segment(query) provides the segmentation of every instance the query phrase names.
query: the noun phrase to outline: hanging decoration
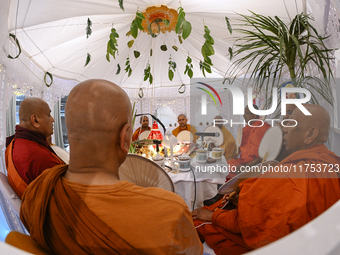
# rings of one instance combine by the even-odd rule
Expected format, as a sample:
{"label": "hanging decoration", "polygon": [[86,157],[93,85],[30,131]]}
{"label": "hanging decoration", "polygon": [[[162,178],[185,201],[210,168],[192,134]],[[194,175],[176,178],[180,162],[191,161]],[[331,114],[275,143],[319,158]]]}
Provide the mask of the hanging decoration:
{"label": "hanging decoration", "polygon": [[14,39],[15,42],[17,46],[19,51],[17,55],[14,57],[10,56],[12,55],[7,55],[7,58],[14,59],[18,58],[20,56],[21,52],[21,48],[18,40],[15,35],[10,33],[9,36],[13,39]]}
{"label": "hanging decoration", "polygon": [[[46,72],[44,76],[44,81],[46,86],[49,87],[53,84],[53,77],[51,73],[47,72]],[[47,75],[49,77],[51,81],[50,81],[49,85],[47,82]]]}

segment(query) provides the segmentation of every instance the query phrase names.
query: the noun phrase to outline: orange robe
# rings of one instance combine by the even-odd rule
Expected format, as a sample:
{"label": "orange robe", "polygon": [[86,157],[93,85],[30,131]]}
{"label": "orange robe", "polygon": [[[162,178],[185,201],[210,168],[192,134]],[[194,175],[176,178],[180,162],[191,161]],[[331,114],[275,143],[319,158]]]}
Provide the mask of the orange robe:
{"label": "orange robe", "polygon": [[172,134],[176,137],[177,137],[179,133],[185,130],[190,131],[193,136],[193,142],[195,143],[198,138],[199,137],[194,134],[198,132],[197,131],[195,127],[191,125],[187,124],[186,123],[186,127],[183,129],[179,126],[175,129],[172,131]]}
{"label": "orange robe", "polygon": [[[245,164],[259,157],[258,153],[258,149],[263,136],[270,126],[268,123],[264,122],[264,125],[260,127],[252,127],[248,125],[243,128],[242,133],[242,142],[240,146],[240,156],[236,159],[229,160],[228,163],[230,165],[234,165]],[[260,121],[256,121],[256,122],[251,125],[253,126],[259,126],[263,123]]]}
{"label": "orange robe", "polygon": [[[266,173],[257,178],[253,178],[243,181],[240,185],[240,191],[237,209],[229,211],[218,209],[213,213],[212,224],[207,224],[197,228],[200,236],[205,239],[208,245],[215,250],[215,254],[240,254],[245,251],[258,248],[270,243],[294,231],[315,218],[330,207],[340,199],[340,188],[338,176],[335,171],[339,171],[340,158],[330,151],[323,145],[316,145],[311,148],[295,152],[279,163],[277,167],[286,167],[286,169],[297,169],[286,173],[282,171]],[[311,164],[333,164],[335,169],[319,173],[311,170]],[[219,201],[207,208],[212,211],[220,205]],[[203,222],[195,220],[194,224],[198,226]]]}
{"label": "orange robe", "polygon": [[193,224],[190,212],[183,200],[177,195],[159,188],[146,188],[140,187],[126,181],[121,181],[112,185],[89,185],[74,183],[62,177],[69,166],[57,166],[45,171],[28,187],[23,197],[21,209],[21,219],[33,239],[46,250],[54,254],[96,254],[100,255],[113,254],[182,254],[195,255],[203,253],[203,248]]}
{"label": "orange robe", "polygon": [[236,149],[236,143],[234,138],[230,131],[226,128],[227,127],[222,126],[221,130],[223,134],[223,143],[219,147],[224,149],[224,150],[223,154],[227,161],[228,160],[234,156]]}
{"label": "orange robe", "polygon": [[141,127],[140,127],[137,129],[136,130],[133,134],[132,139],[132,141],[138,140],[139,135],[145,131],[150,131],[151,129],[149,126],[147,130],[141,130]]}

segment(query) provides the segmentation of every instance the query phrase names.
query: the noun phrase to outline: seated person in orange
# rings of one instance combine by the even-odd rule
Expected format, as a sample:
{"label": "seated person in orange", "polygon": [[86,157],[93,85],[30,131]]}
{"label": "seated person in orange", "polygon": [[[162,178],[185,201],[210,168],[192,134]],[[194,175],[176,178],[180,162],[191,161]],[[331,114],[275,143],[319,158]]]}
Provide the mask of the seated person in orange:
{"label": "seated person in orange", "polygon": [[141,127],[137,128],[135,132],[134,132],[132,137],[132,141],[138,140],[140,134],[144,132],[145,131],[150,131],[151,129],[151,127],[149,127],[149,118],[146,116],[142,116],[141,115],[140,120]]}
{"label": "seated person in orange", "polygon": [[[236,165],[234,166],[243,165],[254,165],[261,162],[258,153],[258,149],[263,136],[270,126],[268,123],[264,122],[264,125],[260,120],[258,122],[259,116],[254,114],[250,112],[248,106],[245,107],[245,112],[243,116],[247,124],[242,130],[242,141],[239,150],[239,154],[236,159],[232,159],[227,162],[230,165]],[[254,107],[255,109],[259,109],[255,104]],[[249,120],[254,120],[249,123],[251,126],[248,125]]]}
{"label": "seated person in orange", "polygon": [[[305,105],[306,109],[313,115],[304,115],[299,109],[295,109],[290,118],[297,121],[297,126],[293,127],[295,123],[293,121],[289,124],[291,127],[284,127],[284,143],[287,150],[292,153],[277,165],[277,169],[286,169],[276,171],[272,170],[256,177],[245,180],[239,184],[239,194],[232,201],[237,207],[232,210],[218,209],[229,198],[229,194],[225,195],[223,199],[212,205],[192,212],[195,226],[207,223],[197,228],[198,233],[217,254],[241,254],[268,244],[294,231],[315,218],[330,207],[340,199],[340,192],[339,181],[337,173],[340,163],[340,157],[328,150],[324,144],[328,138],[330,126],[330,118],[328,112],[322,107],[318,105]],[[322,172],[315,171],[321,167]]]}
{"label": "seated person in orange", "polygon": [[52,116],[50,115],[51,111],[48,105],[43,99],[31,97],[22,101],[19,110],[19,115],[20,123],[16,127],[15,135],[11,136],[6,139],[7,146],[6,153],[6,165],[8,173],[8,181],[19,197],[21,198],[28,184],[29,184],[34,180],[46,169],[58,165],[63,165],[64,163],[55,153],[51,148],[49,143],[46,139],[46,137],[50,137],[53,133],[53,124],[54,120]]}
{"label": "seated person in orange", "polygon": [[178,122],[179,126],[171,132],[176,137],[177,137],[179,133],[185,130],[186,130],[192,133],[193,137],[193,142],[195,143],[198,137],[194,134],[198,132],[197,131],[195,127],[191,125],[187,124],[188,118],[187,120],[186,115],[182,114],[181,113],[178,117]]}
{"label": "seated person in orange", "polygon": [[[171,192],[155,187],[145,188],[119,179],[119,168],[126,158],[130,145],[133,131],[131,114],[132,110],[130,100],[125,92],[118,86],[108,81],[102,80],[89,80],[79,84],[73,88],[69,95],[65,110],[66,124],[70,148],[70,160],[69,165],[54,167],[45,171],[27,189],[23,196],[21,208],[21,219],[33,239],[43,248],[51,254],[132,254],[202,254],[203,248],[193,224],[189,210],[182,198]],[[115,109],[115,111],[105,111],[105,109]]]}
{"label": "seated person in orange", "polygon": [[224,151],[223,153],[226,160],[233,158],[236,151],[236,143],[234,138],[230,131],[224,126],[223,127],[222,121],[217,121],[219,120],[223,120],[222,116],[217,116],[213,119],[215,119],[215,126],[219,128],[220,128],[223,134],[223,143],[219,147],[224,149]]}

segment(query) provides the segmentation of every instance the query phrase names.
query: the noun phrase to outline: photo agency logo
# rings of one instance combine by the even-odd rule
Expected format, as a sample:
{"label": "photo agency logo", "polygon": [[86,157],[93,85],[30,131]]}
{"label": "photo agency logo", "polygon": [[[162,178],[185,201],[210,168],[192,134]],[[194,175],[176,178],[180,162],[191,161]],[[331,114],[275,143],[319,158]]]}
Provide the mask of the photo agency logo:
{"label": "photo agency logo", "polygon": [[[306,115],[311,115],[311,113],[302,105],[311,99],[311,95],[310,91],[304,88],[298,88],[291,86],[284,86],[289,83],[285,83],[278,92],[278,88],[274,87],[271,95],[272,103],[270,109],[254,109],[253,88],[250,86],[241,89],[241,86],[235,85],[223,84],[220,79],[204,79],[191,79],[191,83],[197,90],[191,90],[191,101],[195,104],[190,107],[196,111],[196,112],[191,112],[191,119],[197,119],[197,109],[200,108],[200,117],[208,115],[211,119],[215,117],[210,115],[219,112],[223,112],[221,107],[228,107],[227,101],[232,100],[232,109],[229,110],[232,115],[245,115],[245,106],[247,105],[251,113],[261,116],[269,116],[277,110],[278,106],[278,98],[280,95],[281,114],[282,116],[286,115],[286,106],[289,104],[294,104],[298,108]],[[281,122],[282,126],[293,127],[297,125],[296,121],[292,119],[285,119],[281,121],[280,119],[266,119],[262,120],[262,125],[253,127],[260,127],[264,125],[264,121],[271,123],[272,127],[276,122]],[[231,119],[230,120],[222,119],[213,120],[213,125],[230,123],[231,127],[236,124],[240,124],[253,126],[249,124],[254,120],[249,120],[247,124],[244,119],[243,122],[236,122]],[[214,103],[215,109],[212,108],[211,100]],[[208,96],[209,95],[211,99],[209,103]],[[231,93],[227,96],[226,91]],[[218,104],[215,98],[216,97],[220,104]],[[293,97],[289,95],[299,95]]]}

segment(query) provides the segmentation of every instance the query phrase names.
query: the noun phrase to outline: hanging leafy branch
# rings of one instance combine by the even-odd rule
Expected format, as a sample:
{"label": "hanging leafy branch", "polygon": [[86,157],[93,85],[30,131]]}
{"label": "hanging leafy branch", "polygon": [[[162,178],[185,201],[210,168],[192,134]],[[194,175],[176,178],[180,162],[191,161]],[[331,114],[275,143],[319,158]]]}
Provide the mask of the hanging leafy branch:
{"label": "hanging leafy branch", "polygon": [[129,57],[127,57],[125,65],[126,67],[125,68],[125,72],[128,73],[128,77],[130,77],[132,73],[132,69],[131,69]]}
{"label": "hanging leafy branch", "polygon": [[117,75],[120,73],[121,69],[119,62],[117,65],[117,69],[116,74]]}
{"label": "hanging leafy branch", "polygon": [[117,33],[115,28],[112,28],[111,30],[110,39],[107,44],[107,51],[106,58],[109,63],[110,61],[110,55],[112,55],[115,60],[116,54],[116,52],[118,56],[118,45],[117,38],[119,38],[119,34]]}
{"label": "hanging leafy branch", "polygon": [[186,60],[187,63],[185,69],[184,74],[186,74],[190,77],[188,78],[192,78],[193,74],[192,68],[193,68],[192,60],[189,55]]}
{"label": "hanging leafy branch", "polygon": [[185,13],[183,8],[181,7],[180,6],[177,10],[178,14],[176,28],[175,26],[175,31],[178,35],[179,33],[179,40],[181,44],[182,42],[182,38],[185,40],[190,35],[192,28],[191,23],[185,20]]}
{"label": "hanging leafy branch", "polygon": [[232,28],[228,17],[225,17],[225,18],[227,25],[228,30],[231,35],[232,33]]}
{"label": "hanging leafy branch", "polygon": [[88,65],[90,62],[91,60],[91,56],[88,52],[87,54],[86,61],[84,67]]}
{"label": "hanging leafy branch", "polygon": [[168,72],[168,76],[171,82],[173,80],[174,74],[176,71],[176,62],[172,61],[172,60],[171,56],[170,56],[168,64],[169,64]]}
{"label": "hanging leafy branch", "polygon": [[200,64],[200,69],[201,69],[204,76],[206,76],[205,73],[206,72],[211,73],[211,66],[213,65],[211,60],[209,56],[211,56],[215,54],[215,51],[213,47],[214,43],[214,39],[210,36],[210,31],[208,27],[206,26],[204,26],[204,30],[205,34],[204,35],[205,41],[201,49],[201,52],[204,59],[204,62],[201,61]]}
{"label": "hanging leafy branch", "polygon": [[89,38],[89,37],[92,33],[92,28],[91,30],[92,24],[92,22],[89,17],[87,21],[86,32],[86,37]]}
{"label": "hanging leafy branch", "polygon": [[153,81],[153,77],[151,73],[151,68],[149,63],[147,63],[146,68],[144,70],[144,81],[149,80],[149,82],[151,85]]}
{"label": "hanging leafy branch", "polygon": [[125,11],[124,8],[123,4],[123,0],[118,0],[120,9],[123,9],[121,10]]}
{"label": "hanging leafy branch", "polygon": [[142,12],[138,11],[137,10],[136,15],[135,19],[132,22],[130,28],[130,32],[132,36],[136,39],[138,35],[138,29],[139,29],[143,31],[144,29],[141,24],[144,19],[145,21],[145,18]]}

